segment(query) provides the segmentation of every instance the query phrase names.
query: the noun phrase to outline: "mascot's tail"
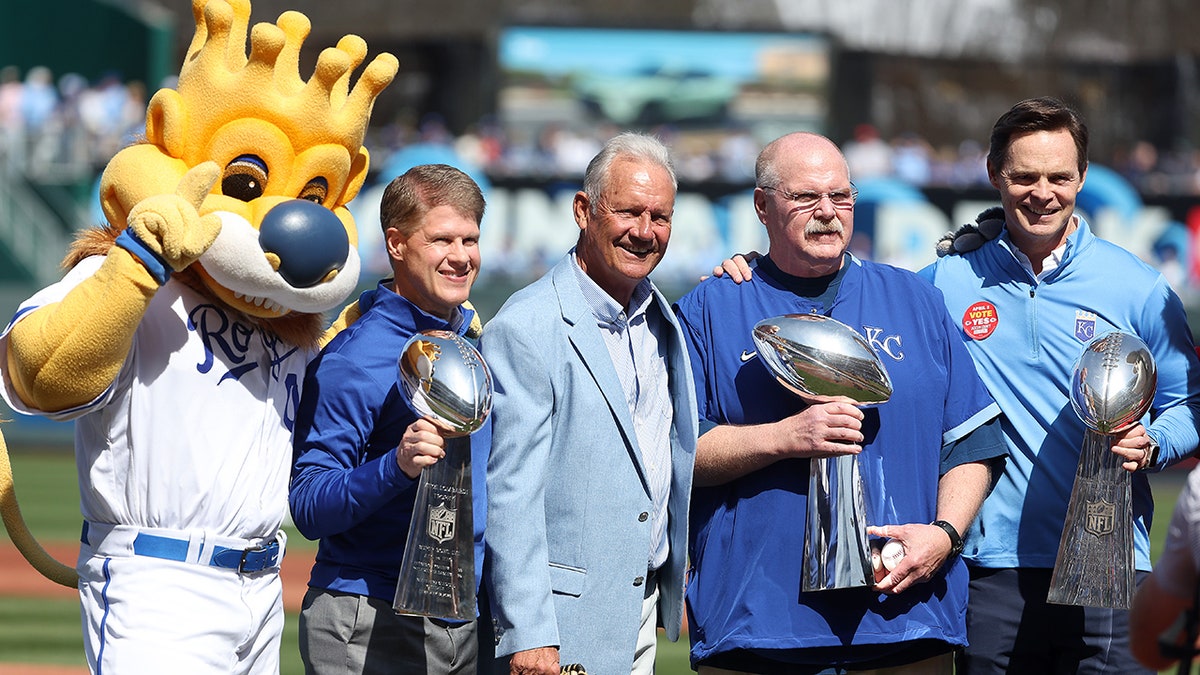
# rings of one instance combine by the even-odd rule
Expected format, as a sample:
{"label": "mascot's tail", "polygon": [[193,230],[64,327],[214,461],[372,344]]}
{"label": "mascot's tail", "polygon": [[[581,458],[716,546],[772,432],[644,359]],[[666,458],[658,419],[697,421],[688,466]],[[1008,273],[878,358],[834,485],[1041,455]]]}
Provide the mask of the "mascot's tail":
{"label": "mascot's tail", "polygon": [[16,498],[11,465],[5,441],[0,431],[0,511],[5,527],[15,546],[32,566],[46,578],[61,585],[73,588],[77,587],[78,577],[75,569],[62,564],[47,553],[30,532],[23,518]]}

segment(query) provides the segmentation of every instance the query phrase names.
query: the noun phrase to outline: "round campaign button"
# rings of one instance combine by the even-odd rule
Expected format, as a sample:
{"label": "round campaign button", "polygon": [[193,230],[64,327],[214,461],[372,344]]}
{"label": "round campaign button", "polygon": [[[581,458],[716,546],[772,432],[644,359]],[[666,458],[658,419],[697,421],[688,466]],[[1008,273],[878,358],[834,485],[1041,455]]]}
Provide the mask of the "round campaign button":
{"label": "round campaign button", "polygon": [[982,340],[990,336],[994,331],[998,323],[998,315],[996,307],[992,303],[985,301],[973,303],[964,313],[962,319],[962,326],[965,333],[974,340]]}

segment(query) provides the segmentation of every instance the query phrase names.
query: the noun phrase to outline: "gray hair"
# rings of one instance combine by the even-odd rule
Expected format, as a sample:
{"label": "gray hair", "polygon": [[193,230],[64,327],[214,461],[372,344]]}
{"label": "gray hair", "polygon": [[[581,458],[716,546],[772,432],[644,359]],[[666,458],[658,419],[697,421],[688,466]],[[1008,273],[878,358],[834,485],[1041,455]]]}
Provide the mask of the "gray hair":
{"label": "gray hair", "polygon": [[675,171],[670,159],[669,150],[660,140],[653,136],[632,132],[624,132],[610,139],[590,162],[585,173],[583,183],[583,191],[588,197],[594,214],[598,198],[606,188],[612,163],[619,157],[624,157],[651,162],[665,169],[671,178],[673,188],[678,189],[678,183]]}

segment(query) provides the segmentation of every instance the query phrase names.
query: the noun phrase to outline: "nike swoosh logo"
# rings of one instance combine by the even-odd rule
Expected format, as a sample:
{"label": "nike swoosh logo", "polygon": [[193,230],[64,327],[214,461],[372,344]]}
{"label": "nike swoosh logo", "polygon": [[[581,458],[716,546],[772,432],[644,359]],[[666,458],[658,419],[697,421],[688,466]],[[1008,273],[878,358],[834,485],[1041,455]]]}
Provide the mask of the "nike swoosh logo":
{"label": "nike swoosh logo", "polygon": [[748,352],[744,350],[740,356],[741,362],[747,362],[752,359],[756,357],[756,352]]}

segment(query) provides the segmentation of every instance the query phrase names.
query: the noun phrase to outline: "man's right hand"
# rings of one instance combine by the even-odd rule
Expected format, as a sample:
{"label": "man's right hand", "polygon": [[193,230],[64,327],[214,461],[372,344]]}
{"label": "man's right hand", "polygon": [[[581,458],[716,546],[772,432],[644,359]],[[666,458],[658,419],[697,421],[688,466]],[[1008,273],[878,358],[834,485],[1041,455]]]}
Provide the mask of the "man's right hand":
{"label": "man's right hand", "polygon": [[415,480],[423,469],[434,464],[445,455],[445,442],[438,429],[431,421],[425,418],[419,418],[407,428],[397,449],[396,460],[399,467],[406,476]]}
{"label": "man's right hand", "polygon": [[792,457],[816,458],[859,453],[862,449],[861,444],[865,438],[861,430],[864,413],[853,404],[837,402],[811,405],[777,423]]}
{"label": "man's right hand", "polygon": [[781,460],[830,457],[842,455],[855,455],[861,452],[864,439],[862,428],[864,413],[851,403],[840,401],[813,404],[779,421],[747,425],[719,425],[702,435],[698,441],[692,485],[703,487],[721,485],[767,467]]}
{"label": "man's right hand", "polygon": [[510,662],[510,675],[560,675],[559,652],[556,647],[540,647],[514,653]]}

